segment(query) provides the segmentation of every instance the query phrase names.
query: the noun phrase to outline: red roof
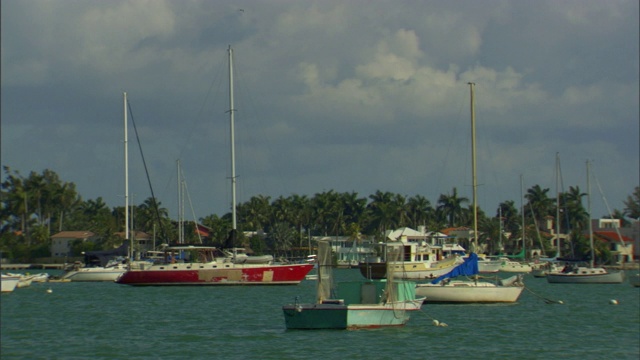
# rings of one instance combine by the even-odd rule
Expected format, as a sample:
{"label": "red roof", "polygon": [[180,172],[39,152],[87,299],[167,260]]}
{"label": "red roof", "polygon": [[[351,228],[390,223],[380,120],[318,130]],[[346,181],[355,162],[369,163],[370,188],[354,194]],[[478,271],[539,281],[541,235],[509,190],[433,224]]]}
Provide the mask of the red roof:
{"label": "red roof", "polygon": [[622,235],[619,236],[617,232],[615,231],[594,231],[594,235],[606,241],[613,242],[620,242],[620,238],[625,243],[632,243],[635,241],[634,240],[626,236]]}
{"label": "red roof", "polygon": [[471,229],[468,227],[450,227],[452,228],[448,228],[440,230],[439,232],[449,235],[454,231],[468,231]]}
{"label": "red roof", "polygon": [[58,233],[51,236],[51,238],[66,238],[85,239],[94,236],[95,234],[89,231],[63,231]]}

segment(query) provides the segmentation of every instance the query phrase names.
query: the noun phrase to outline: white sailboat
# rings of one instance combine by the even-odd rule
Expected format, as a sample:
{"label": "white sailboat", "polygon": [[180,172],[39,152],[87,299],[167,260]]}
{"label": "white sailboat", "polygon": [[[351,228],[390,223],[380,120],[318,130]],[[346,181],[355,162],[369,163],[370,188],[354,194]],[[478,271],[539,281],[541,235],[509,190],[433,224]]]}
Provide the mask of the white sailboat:
{"label": "white sailboat", "polygon": [[[519,254],[503,256],[498,258],[502,263],[499,271],[513,273],[530,273],[532,269],[531,265],[526,262],[526,230],[524,198],[523,192],[524,185],[523,175],[520,176],[521,202],[521,222],[522,232],[521,236],[522,242],[522,248]],[[514,260],[517,258],[523,260],[521,261]]]}
{"label": "white sailboat", "polygon": [[560,208],[561,204],[559,180],[560,178],[560,161],[559,154],[556,153],[556,205],[555,228],[555,239],[556,253],[555,258],[549,259],[539,259],[542,261],[533,267],[532,276],[540,278],[545,277],[550,273],[556,273],[561,271],[564,265],[558,260],[561,255],[560,251],[561,247],[560,220]]}
{"label": "white sailboat", "polygon": [[[111,261],[106,264],[102,264],[99,266],[83,266],[87,264],[77,263],[73,264],[61,277],[61,280],[65,280],[77,282],[87,282],[114,281],[127,270],[128,265],[122,261]],[[123,92],[124,110],[124,157],[125,179],[125,242],[129,241],[129,213],[128,184],[128,129],[127,112],[128,108],[127,101],[127,94]],[[132,248],[130,241],[128,247],[128,256],[130,260]]]}
{"label": "white sailboat", "polygon": [[588,218],[588,227],[590,246],[590,258],[588,266],[567,266],[560,272],[546,274],[548,283],[586,283],[611,284],[622,283],[624,280],[624,271],[611,271],[602,267],[595,267],[594,258],[594,245],[593,232],[591,220],[591,202],[590,179],[590,162],[587,160],[587,194],[588,206],[587,210]]}
{"label": "white sailboat", "polygon": [[[416,295],[426,297],[426,303],[440,302],[445,303],[512,303],[517,301],[524,288],[521,275],[515,275],[507,279],[494,282],[482,281],[477,278],[478,270],[477,255],[473,252],[466,258],[464,263],[458,266],[448,274],[443,275],[428,283],[421,283],[416,286]],[[471,100],[471,126],[472,148],[472,167],[474,246],[477,250],[477,222],[477,187],[475,141],[475,118],[474,83],[469,83]],[[464,280],[455,279],[450,281],[457,276],[475,276]]]}

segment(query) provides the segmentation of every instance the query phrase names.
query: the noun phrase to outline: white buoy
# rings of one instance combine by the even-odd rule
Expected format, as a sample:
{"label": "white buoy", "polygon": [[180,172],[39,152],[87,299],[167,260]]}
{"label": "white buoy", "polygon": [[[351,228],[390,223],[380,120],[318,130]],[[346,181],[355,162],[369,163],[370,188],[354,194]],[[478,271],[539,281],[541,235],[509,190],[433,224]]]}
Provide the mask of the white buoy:
{"label": "white buoy", "polygon": [[53,292],[51,288],[50,288],[45,291],[48,293],[52,293]]}
{"label": "white buoy", "polygon": [[619,304],[617,300],[616,299],[612,299],[608,302],[612,305],[617,305]]}
{"label": "white buoy", "polygon": [[439,326],[440,322],[438,320],[434,319],[433,321],[433,325],[435,326]]}

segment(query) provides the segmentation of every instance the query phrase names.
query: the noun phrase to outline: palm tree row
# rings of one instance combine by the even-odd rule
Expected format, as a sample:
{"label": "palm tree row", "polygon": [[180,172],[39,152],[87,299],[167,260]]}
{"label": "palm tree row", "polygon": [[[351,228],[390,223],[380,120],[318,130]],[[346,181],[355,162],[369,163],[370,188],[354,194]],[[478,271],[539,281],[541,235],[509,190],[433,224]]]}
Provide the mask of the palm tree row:
{"label": "palm tree row", "polygon": [[[238,239],[239,244],[226,244],[231,226],[231,214],[217,215],[213,214],[200,219],[200,223],[211,229],[210,241],[216,244],[239,246],[248,244],[256,252],[285,253],[292,248],[305,246],[308,236],[347,236],[355,241],[365,237],[381,240],[385,231],[405,226],[415,228],[423,226],[428,230],[435,231],[450,227],[469,227],[472,222],[472,210],[468,199],[459,195],[455,187],[450,193],[440,195],[435,206],[422,195],[408,196],[379,190],[367,197],[361,197],[355,192],[338,192],[331,190],[316,194],[312,197],[296,194],[287,197],[281,196],[272,200],[269,196],[257,195],[237,205],[239,235],[246,231],[259,231],[268,235],[264,238]],[[4,251],[20,248],[38,247],[43,254],[48,248],[50,236],[59,231],[81,230],[94,232],[101,241],[95,246],[106,249],[117,245],[122,240],[114,235],[124,230],[124,207],[108,208],[101,198],[85,201],[77,194],[74,183],[62,182],[54,171],[46,170],[40,174],[32,172],[26,177],[4,166],[6,178],[2,183],[2,207],[0,211],[0,245]],[[483,235],[478,239],[491,252],[499,252],[503,246],[506,250],[517,250],[517,239],[526,238],[532,247],[535,237],[532,233],[549,217],[555,217],[556,199],[549,197],[548,191],[535,184],[525,195],[528,204],[524,207],[525,227],[520,219],[522,212],[517,209],[513,201],[502,202],[494,216],[488,216],[479,208],[479,230]],[[158,235],[161,242],[171,242],[177,238],[177,223],[169,219],[167,211],[149,197],[142,204],[130,206],[131,216],[134,220],[131,229]],[[560,206],[562,210],[561,232],[574,234],[576,240],[586,227],[588,217],[581,200],[586,195],[577,187],[570,187],[568,192],[560,194]],[[633,215],[640,200],[640,192],[637,188],[633,196],[625,202],[627,214]],[[196,241],[197,235],[194,226],[185,225],[186,241]],[[616,210],[618,216],[625,215]]]}

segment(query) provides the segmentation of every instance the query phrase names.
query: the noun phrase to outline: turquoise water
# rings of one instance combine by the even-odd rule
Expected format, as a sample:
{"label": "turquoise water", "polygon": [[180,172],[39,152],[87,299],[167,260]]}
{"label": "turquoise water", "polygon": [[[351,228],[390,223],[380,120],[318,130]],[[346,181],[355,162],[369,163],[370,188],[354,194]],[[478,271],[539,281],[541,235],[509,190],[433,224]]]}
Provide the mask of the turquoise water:
{"label": "turquoise water", "polygon": [[[285,331],[281,306],[299,296],[302,301],[313,301],[315,283],[307,280],[297,286],[259,287],[133,287],[111,283],[53,283],[35,284],[1,296],[1,359],[319,359],[457,359],[470,356],[475,359],[638,359],[640,355],[640,288],[633,288],[628,283],[612,285],[549,284],[545,280],[526,276],[525,283],[532,292],[525,290],[517,305],[425,305],[404,328],[352,331]],[[357,270],[336,270],[336,277],[344,280],[357,279],[361,276]],[[546,304],[540,297],[562,300],[564,304]],[[432,326],[432,319],[447,323],[447,327]],[[611,306],[610,299],[616,299],[620,304]]]}

